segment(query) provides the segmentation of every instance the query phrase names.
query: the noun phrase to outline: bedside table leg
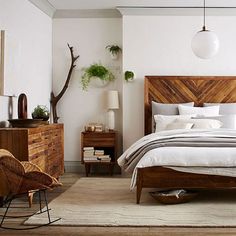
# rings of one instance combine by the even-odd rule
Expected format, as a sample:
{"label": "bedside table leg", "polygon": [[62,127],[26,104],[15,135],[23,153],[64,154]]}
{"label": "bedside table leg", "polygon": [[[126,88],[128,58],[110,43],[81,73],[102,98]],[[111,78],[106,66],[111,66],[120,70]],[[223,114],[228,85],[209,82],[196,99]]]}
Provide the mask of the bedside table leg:
{"label": "bedside table leg", "polygon": [[91,165],[89,164],[85,164],[85,165],[86,176],[87,178],[90,173]]}

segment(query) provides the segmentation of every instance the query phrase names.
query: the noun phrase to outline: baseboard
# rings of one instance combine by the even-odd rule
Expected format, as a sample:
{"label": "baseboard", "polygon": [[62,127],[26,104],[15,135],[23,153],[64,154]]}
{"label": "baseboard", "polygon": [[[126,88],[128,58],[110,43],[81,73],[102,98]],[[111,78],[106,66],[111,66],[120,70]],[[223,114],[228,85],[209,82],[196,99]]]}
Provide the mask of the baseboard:
{"label": "baseboard", "polygon": [[[85,169],[84,165],[77,161],[66,161],[64,162],[65,172],[70,173],[74,173],[85,174]],[[92,165],[91,172],[94,173],[101,174],[105,174],[109,173],[107,166],[94,165],[93,167]],[[115,166],[114,170],[114,174],[121,174],[121,171],[119,167],[117,166]]]}
{"label": "baseboard", "polygon": [[82,162],[74,161],[65,161],[64,164],[65,172],[74,173],[79,173],[84,174],[85,172],[84,164],[83,166],[81,163]]}

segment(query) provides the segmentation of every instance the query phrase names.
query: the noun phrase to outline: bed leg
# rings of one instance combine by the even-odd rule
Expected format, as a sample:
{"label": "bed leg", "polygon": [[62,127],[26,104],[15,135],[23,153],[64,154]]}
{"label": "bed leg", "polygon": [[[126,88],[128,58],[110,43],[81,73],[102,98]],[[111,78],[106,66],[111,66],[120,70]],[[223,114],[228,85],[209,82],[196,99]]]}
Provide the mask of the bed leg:
{"label": "bed leg", "polygon": [[140,202],[141,195],[142,191],[142,175],[141,170],[138,169],[137,172],[137,178],[136,183],[137,187],[136,192],[136,203],[139,204]]}
{"label": "bed leg", "polygon": [[137,185],[136,196],[136,203],[139,204],[140,202],[141,195],[142,191],[142,186]]}

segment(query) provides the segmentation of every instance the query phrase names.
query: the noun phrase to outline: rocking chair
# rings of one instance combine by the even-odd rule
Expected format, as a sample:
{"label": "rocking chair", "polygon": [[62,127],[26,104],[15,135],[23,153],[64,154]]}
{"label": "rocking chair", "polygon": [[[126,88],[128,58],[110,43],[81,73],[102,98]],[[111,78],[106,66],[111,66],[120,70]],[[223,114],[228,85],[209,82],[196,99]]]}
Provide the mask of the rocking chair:
{"label": "rocking chair", "polygon": [[[7,229],[21,230],[38,228],[47,225],[49,225],[57,221],[61,218],[54,219],[56,220],[51,220],[48,206],[47,193],[47,189],[52,189],[56,187],[62,185],[55,178],[41,171],[39,167],[29,162],[21,162],[14,157],[11,153],[4,149],[0,149],[0,180],[1,178],[0,187],[0,196],[6,196],[2,204],[7,206],[4,214],[2,215],[2,219],[0,223],[0,228]],[[39,203],[40,207],[39,212],[30,215],[18,216],[8,216],[7,214],[11,204],[14,199],[24,194],[28,195],[29,193],[34,194],[32,193],[38,192],[39,196]],[[18,228],[4,227],[3,225],[5,218],[18,218],[29,217],[35,214],[39,214],[47,212],[48,219],[48,223],[41,225],[30,227],[22,227]],[[42,192],[44,196],[45,206],[46,210],[42,210],[42,201],[41,196]]]}

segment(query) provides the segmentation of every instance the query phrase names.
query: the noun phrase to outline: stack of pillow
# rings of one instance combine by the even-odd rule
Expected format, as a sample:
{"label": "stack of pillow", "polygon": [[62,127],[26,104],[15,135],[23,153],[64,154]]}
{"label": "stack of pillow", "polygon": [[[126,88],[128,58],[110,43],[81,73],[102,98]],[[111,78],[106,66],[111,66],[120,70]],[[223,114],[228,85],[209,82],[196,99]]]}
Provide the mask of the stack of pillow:
{"label": "stack of pillow", "polygon": [[223,104],[215,103],[204,103],[202,107],[194,107],[194,102],[179,104],[167,104],[152,102],[152,114],[154,118],[154,131],[157,132],[165,130],[178,129],[214,129],[221,128],[236,129],[236,103],[221,103]]}

